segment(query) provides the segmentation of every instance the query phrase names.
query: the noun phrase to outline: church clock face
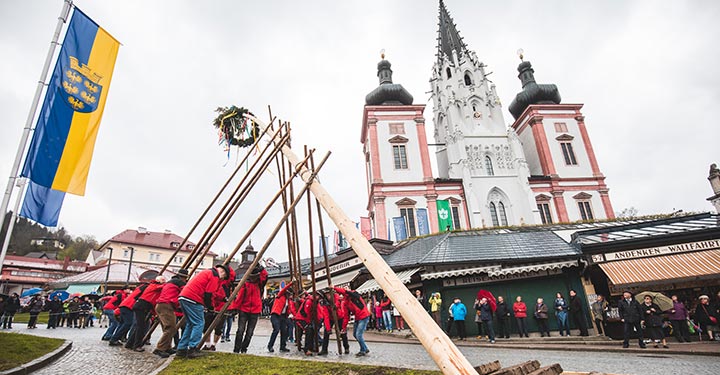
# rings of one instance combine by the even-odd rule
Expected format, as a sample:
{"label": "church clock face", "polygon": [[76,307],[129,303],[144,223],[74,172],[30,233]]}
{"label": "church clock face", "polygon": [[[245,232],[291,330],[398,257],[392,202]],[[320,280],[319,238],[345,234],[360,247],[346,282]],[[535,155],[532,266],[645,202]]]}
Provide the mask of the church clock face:
{"label": "church clock face", "polygon": [[474,111],[474,118],[479,119],[483,116],[482,115],[480,112],[476,111],[475,113]]}

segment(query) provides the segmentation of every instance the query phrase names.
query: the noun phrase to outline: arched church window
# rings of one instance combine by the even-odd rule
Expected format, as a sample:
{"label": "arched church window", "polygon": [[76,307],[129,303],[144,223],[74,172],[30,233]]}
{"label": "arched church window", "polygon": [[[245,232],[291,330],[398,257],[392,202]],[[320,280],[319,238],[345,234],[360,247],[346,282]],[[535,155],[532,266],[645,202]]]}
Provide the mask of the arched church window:
{"label": "arched church window", "polygon": [[448,79],[452,77],[451,70],[449,67],[447,69],[446,67],[446,71],[447,77]]}
{"label": "arched church window", "polygon": [[494,174],[494,172],[491,158],[490,157],[486,155],[485,158],[485,163],[486,171],[489,176],[493,176]]}
{"label": "arched church window", "polygon": [[498,205],[498,211],[500,222],[502,226],[507,226],[508,222],[505,209],[503,202],[499,202]]}
{"label": "arched church window", "polygon": [[467,74],[466,72],[464,77],[465,85],[467,86],[471,86],[473,85],[472,78],[469,72]]}
{"label": "arched church window", "polygon": [[495,205],[493,202],[490,202],[489,207],[490,205],[490,211],[491,215],[492,223],[494,227],[499,226],[499,224],[496,206]]}

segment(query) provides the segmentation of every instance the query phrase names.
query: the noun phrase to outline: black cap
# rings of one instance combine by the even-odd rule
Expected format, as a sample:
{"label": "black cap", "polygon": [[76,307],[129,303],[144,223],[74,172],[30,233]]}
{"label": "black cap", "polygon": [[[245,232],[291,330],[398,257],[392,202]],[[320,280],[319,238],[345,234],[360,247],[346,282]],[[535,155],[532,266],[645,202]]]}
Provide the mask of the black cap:
{"label": "black cap", "polygon": [[186,269],[179,269],[176,273],[177,276],[188,278],[189,276],[189,271]]}
{"label": "black cap", "polygon": [[218,268],[222,268],[225,272],[226,274],[225,279],[227,279],[230,275],[229,269],[226,265],[222,264],[218,264],[213,267]]}

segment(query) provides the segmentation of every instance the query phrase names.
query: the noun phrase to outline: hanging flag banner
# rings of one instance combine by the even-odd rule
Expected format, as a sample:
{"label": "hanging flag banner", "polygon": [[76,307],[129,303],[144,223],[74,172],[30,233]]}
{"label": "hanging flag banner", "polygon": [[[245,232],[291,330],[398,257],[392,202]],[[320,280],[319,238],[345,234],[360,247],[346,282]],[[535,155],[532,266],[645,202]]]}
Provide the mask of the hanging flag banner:
{"label": "hanging flag banner", "polygon": [[453,224],[451,214],[449,201],[445,200],[437,200],[436,202],[438,219],[439,229],[441,232],[453,229]]}
{"label": "hanging flag banner", "polygon": [[428,219],[427,209],[423,208],[417,208],[416,211],[417,220],[419,235],[428,235],[430,232],[429,226]]}
{"label": "hanging flag banner", "polygon": [[58,191],[79,195],[85,195],[86,183],[96,139],[106,100],[119,47],[119,42],[82,12],[75,8],[51,78],[21,175],[28,178],[38,185]]}
{"label": "hanging flag banner", "polygon": [[322,235],[318,235],[319,247],[319,256],[323,256],[327,251],[327,246],[329,238],[329,236],[325,236],[324,239]]}
{"label": "hanging flag banner", "polygon": [[392,219],[395,232],[396,241],[401,241],[406,239],[407,237],[407,231],[405,219],[405,218],[401,216],[399,217],[393,217]]}
{"label": "hanging flag banner", "polygon": [[61,207],[65,196],[64,192],[57,191],[37,184],[28,180],[28,185],[20,213],[20,216],[27,218],[49,227],[53,227],[57,226]]}
{"label": "hanging flag banner", "polygon": [[372,228],[371,221],[369,217],[361,217],[360,220],[360,230],[362,234],[366,239],[370,240],[372,237]]}

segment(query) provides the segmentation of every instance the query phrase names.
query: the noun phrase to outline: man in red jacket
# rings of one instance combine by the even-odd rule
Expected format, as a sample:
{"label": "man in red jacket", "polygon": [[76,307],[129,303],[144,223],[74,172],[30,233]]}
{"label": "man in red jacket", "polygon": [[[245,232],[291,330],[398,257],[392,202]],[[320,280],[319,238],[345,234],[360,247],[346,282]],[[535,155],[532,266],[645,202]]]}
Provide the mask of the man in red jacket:
{"label": "man in red jacket", "polygon": [[267,279],[268,273],[262,266],[258,264],[243,285],[235,299],[228,309],[239,311],[238,318],[238,327],[235,340],[233,353],[246,353],[254,332],[255,327],[262,309],[262,293]]}
{"label": "man in red jacket", "polygon": [[120,340],[134,327],[135,323],[132,308],[136,301],[148,286],[150,284],[144,283],[134,289],[130,295],[123,299],[119,306],[121,324],[110,339],[109,346],[121,346]]}
{"label": "man in red jacket", "polygon": [[369,350],[364,339],[364,331],[365,331],[369,320],[370,314],[365,302],[357,291],[342,289],[344,288],[334,287],[335,291],[343,295],[347,301],[348,311],[355,316],[354,331],[354,336],[360,346],[360,350],[355,356],[364,356],[368,354]]}
{"label": "man in red jacket", "polygon": [[114,313],[115,309],[119,308],[120,303],[130,294],[132,290],[129,285],[125,285],[122,289],[115,291],[113,296],[103,307],[103,314],[107,316],[109,324],[108,328],[102,337],[102,341],[109,341],[112,337],[116,330],[120,324],[116,318]]}
{"label": "man in red jacket", "polygon": [[280,352],[290,352],[287,348],[288,330],[289,321],[288,317],[290,313],[290,306],[294,293],[292,286],[293,284],[291,280],[284,288],[280,290],[272,306],[270,318],[273,330],[268,343],[267,348],[270,353],[274,352],[274,344],[279,332],[280,334]]}
{"label": "man in red jacket", "polygon": [[201,271],[187,283],[180,293],[179,300],[180,305],[186,319],[186,325],[179,343],[178,344],[177,357],[193,358],[202,357],[197,348],[202,339],[204,323],[204,313],[206,308],[211,311],[214,309],[212,301],[212,296],[220,286],[220,280],[226,280],[229,274],[228,266],[220,264],[215,266],[211,269]]}
{"label": "man in red jacket", "polygon": [[164,284],[161,292],[156,302],[155,309],[161,324],[163,333],[153,353],[163,358],[167,358],[173,353],[171,348],[172,340],[177,331],[176,318],[175,313],[181,310],[180,309],[178,298],[182,289],[186,284],[189,273],[187,269],[180,269],[177,273],[171,280]]}

